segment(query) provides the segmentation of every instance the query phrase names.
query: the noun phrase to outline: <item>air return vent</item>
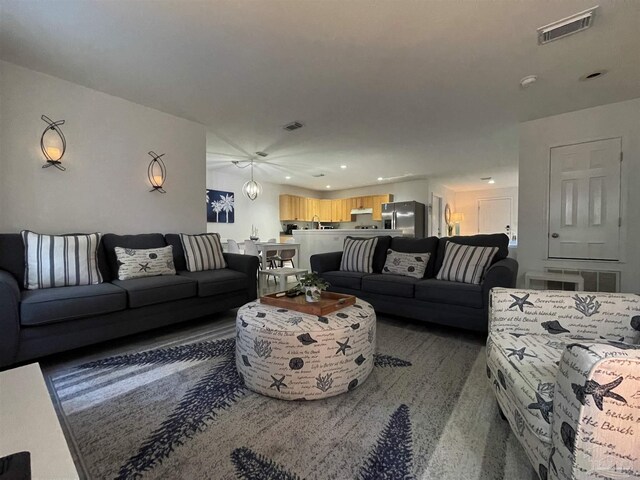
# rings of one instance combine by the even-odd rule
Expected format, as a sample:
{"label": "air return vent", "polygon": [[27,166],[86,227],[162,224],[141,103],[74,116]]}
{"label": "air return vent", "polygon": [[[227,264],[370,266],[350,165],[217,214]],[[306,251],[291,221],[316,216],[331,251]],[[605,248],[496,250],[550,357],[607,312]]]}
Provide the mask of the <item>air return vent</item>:
{"label": "air return vent", "polygon": [[587,29],[592,26],[596,10],[598,6],[592,8],[544,26],[537,29],[538,35],[538,43],[542,45],[567,36]]}
{"label": "air return vent", "polygon": [[257,153],[255,154],[261,157],[267,157],[268,155],[268,153],[261,151],[259,151],[254,153]]}
{"label": "air return vent", "polygon": [[312,174],[312,177],[318,178],[326,176],[325,175],[324,173],[320,173],[318,174]]}
{"label": "air return vent", "polygon": [[301,122],[295,121],[293,122],[292,122],[283,126],[284,129],[288,131],[293,131],[301,128],[304,126]]}

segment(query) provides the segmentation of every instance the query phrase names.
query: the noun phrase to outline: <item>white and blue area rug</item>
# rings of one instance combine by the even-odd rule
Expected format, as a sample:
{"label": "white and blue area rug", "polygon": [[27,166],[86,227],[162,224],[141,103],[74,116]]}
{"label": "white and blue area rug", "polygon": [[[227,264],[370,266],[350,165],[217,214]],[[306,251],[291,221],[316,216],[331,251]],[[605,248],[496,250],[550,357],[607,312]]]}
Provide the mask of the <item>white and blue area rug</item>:
{"label": "white and blue area rug", "polygon": [[235,327],[231,314],[210,322],[132,340],[123,339],[119,347],[84,356],[76,355],[42,366],[81,476],[92,479],[125,478],[286,480],[295,479],[491,479],[533,480],[537,477],[507,423],[499,418],[491,383],[487,379],[483,339],[467,333],[379,318],[375,367],[367,381],[350,392],[324,400],[289,402],[262,396],[245,389],[234,367]]}

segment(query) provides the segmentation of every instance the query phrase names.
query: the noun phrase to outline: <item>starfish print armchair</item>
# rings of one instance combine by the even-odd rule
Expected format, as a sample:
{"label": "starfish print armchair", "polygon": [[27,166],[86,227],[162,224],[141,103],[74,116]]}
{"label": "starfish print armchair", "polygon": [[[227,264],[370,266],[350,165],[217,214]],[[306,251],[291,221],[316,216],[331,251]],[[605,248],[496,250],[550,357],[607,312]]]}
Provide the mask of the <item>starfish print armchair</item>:
{"label": "starfish print armchair", "polygon": [[501,414],[509,423],[541,480],[597,479],[610,478],[640,478],[640,296],[631,294],[523,290],[495,288],[490,293],[489,314],[489,335],[487,341],[487,374],[494,387]]}

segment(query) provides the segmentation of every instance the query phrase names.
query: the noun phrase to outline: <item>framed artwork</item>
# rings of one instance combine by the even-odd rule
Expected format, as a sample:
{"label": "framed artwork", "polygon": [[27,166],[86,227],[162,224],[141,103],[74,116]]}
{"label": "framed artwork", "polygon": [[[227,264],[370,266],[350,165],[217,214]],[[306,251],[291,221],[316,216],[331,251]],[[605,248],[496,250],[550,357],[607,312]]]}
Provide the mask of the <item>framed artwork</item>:
{"label": "framed artwork", "polygon": [[235,204],[234,206],[235,197],[233,192],[206,189],[206,200],[207,222],[220,223],[234,223],[235,217]]}

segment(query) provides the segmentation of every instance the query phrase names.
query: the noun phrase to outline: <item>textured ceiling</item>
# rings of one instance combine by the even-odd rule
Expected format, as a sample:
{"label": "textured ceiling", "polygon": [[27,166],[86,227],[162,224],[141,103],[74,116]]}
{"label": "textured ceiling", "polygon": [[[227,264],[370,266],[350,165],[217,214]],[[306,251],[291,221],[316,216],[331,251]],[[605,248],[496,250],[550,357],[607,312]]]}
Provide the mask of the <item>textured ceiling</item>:
{"label": "textured ceiling", "polygon": [[[517,123],[522,121],[640,96],[640,1],[602,0],[592,29],[543,46],[537,45],[535,28],[592,6],[593,0],[374,1],[234,1],[0,0],[0,58],[6,60],[207,125],[207,163],[233,172],[228,160],[246,158],[259,150],[270,154],[257,165],[255,178],[321,190],[329,183],[333,189],[375,184],[378,177],[439,176],[473,178],[494,175],[512,179],[517,168]],[[531,73],[540,76],[537,84],[526,90],[519,89],[519,79]],[[579,83],[578,77],[597,69],[608,69],[606,77]],[[296,119],[306,124],[302,130],[286,133],[281,126]]]}

